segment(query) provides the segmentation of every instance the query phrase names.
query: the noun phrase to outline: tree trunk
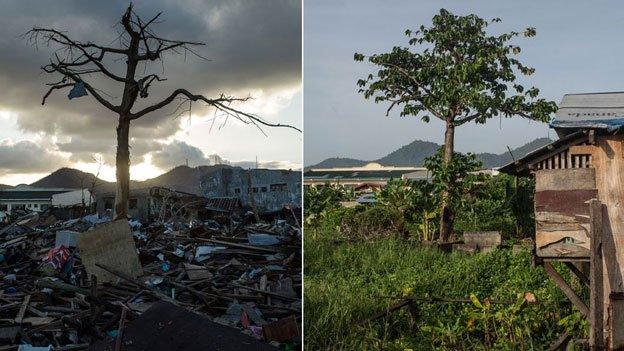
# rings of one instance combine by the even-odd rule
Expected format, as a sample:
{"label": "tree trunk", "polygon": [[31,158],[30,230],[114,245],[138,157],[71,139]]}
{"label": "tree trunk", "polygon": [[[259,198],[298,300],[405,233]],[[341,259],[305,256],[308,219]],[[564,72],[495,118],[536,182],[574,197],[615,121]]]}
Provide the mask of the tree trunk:
{"label": "tree trunk", "polygon": [[[441,201],[440,233],[439,236],[442,242],[447,242],[452,234],[453,230],[454,215],[449,207],[449,195],[448,191],[443,191]],[[443,162],[447,165],[451,162],[454,151],[454,133],[455,127],[452,121],[447,121],[446,125],[444,151],[444,155]]]}
{"label": "tree trunk", "polygon": [[117,127],[117,140],[116,163],[116,176],[117,180],[116,185],[115,210],[115,219],[120,219],[127,218],[128,213],[129,191],[130,179],[129,136],[130,120],[126,117],[122,115],[119,119],[119,123]]}

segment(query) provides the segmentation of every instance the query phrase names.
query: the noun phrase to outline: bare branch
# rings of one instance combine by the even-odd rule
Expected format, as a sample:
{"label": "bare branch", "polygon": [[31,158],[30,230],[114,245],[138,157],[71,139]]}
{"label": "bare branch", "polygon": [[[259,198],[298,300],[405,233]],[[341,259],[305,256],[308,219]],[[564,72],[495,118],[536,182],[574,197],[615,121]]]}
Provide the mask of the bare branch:
{"label": "bare branch", "polygon": [[236,118],[244,123],[258,124],[271,127],[281,127],[290,128],[301,132],[301,130],[291,125],[277,124],[267,122],[256,116],[248,113],[243,112],[228,105],[234,102],[242,102],[247,101],[251,98],[238,98],[222,96],[216,99],[209,99],[202,95],[196,95],[191,93],[185,89],[176,89],[173,93],[163,100],[151,106],[145,108],[135,113],[131,114],[130,120],[137,119],[151,112],[155,111],[168,105],[180,95],[186,96],[191,101],[202,101],[209,105],[214,107],[219,110],[228,114],[228,115]]}
{"label": "bare branch", "polygon": [[[127,51],[104,47],[90,43],[83,43],[72,40],[68,36],[61,32],[53,29],[38,28],[34,28],[29,32],[34,40],[41,34],[47,42],[53,42],[61,45],[62,49],[68,49],[70,56],[73,49],[79,50],[82,54],[71,62],[67,62],[56,55],[57,65],[67,68],[72,67],[80,67],[92,63],[98,67],[99,71],[90,71],[93,73],[100,72],[113,79],[120,82],[126,82],[126,79],[111,72],[101,62],[107,52],[113,52],[110,50],[120,51],[125,54]],[[96,55],[86,50],[90,47],[96,47],[100,52]],[[83,58],[85,60],[79,60]]]}
{"label": "bare branch", "polygon": [[44,96],[41,104],[44,105],[48,97],[53,91],[54,90],[61,89],[73,86],[75,84],[73,83],[67,83],[63,84],[60,84],[51,86],[47,92]]}
{"label": "bare branch", "polygon": [[62,74],[67,77],[72,79],[75,82],[83,82],[87,91],[99,102],[110,110],[114,112],[119,112],[119,107],[114,105],[110,102],[105,99],[88,83],[81,79],[79,75],[64,68],[60,67],[53,63],[44,67],[44,70],[46,70],[45,67],[51,67],[52,70]]}

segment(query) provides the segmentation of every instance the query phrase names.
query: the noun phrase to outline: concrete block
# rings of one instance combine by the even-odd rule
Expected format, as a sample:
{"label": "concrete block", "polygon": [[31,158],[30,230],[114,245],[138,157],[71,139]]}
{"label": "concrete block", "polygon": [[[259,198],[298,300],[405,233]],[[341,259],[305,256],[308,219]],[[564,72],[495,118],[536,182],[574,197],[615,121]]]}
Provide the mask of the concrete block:
{"label": "concrete block", "polygon": [[463,237],[464,244],[472,245],[476,245],[480,249],[492,247],[498,247],[502,242],[501,234],[497,231],[489,231],[485,232],[464,232]]}

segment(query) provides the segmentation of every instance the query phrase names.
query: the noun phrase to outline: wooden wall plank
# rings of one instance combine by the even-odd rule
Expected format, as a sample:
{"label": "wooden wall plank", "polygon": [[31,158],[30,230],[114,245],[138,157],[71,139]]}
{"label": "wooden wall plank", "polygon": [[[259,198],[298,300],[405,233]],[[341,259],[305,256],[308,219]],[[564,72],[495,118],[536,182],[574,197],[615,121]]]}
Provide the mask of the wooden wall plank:
{"label": "wooden wall plank", "polygon": [[595,146],[591,145],[574,145],[569,148],[569,152],[573,155],[590,155],[594,153],[597,149]]}
{"label": "wooden wall plank", "polygon": [[611,300],[609,297],[611,293],[624,293],[623,277],[624,255],[624,163],[622,142],[624,139],[624,135],[602,135],[596,137],[596,144],[599,150],[593,154],[593,164],[596,171],[596,183],[600,200],[605,206],[603,216],[603,239],[602,243],[604,263],[603,268],[603,291],[605,311],[604,319],[608,335],[609,345],[604,345],[613,349],[624,348],[624,300]]}
{"label": "wooden wall plank", "polygon": [[596,189],[595,170],[592,168],[579,169],[581,168],[572,168],[574,169],[556,170],[540,170],[535,172],[536,186],[536,191],[551,190],[567,190],[574,189],[578,190],[585,189]]}
{"label": "wooden wall plank", "polygon": [[[591,199],[597,198],[597,189],[583,189],[581,190],[549,190],[539,191],[535,193],[535,212],[552,212],[567,215],[573,217],[579,215],[589,216],[589,207],[587,202]],[[586,217],[585,221],[588,222],[590,218]]]}
{"label": "wooden wall plank", "polygon": [[596,199],[590,201],[590,233],[591,241],[590,246],[591,250],[590,263],[590,333],[589,337],[591,350],[604,350],[604,303],[603,270],[602,242],[603,228],[602,218],[603,214],[602,203]]}

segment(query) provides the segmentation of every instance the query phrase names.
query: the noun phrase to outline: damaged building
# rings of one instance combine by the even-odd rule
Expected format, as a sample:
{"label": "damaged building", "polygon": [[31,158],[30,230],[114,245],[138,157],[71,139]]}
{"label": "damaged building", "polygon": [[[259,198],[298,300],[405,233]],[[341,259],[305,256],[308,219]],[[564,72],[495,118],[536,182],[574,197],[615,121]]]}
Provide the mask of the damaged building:
{"label": "damaged building", "polygon": [[[156,186],[136,189],[131,189],[130,194],[128,208],[129,206],[128,214],[131,218],[142,222],[146,222],[154,220],[172,211],[174,206],[178,209],[182,206],[202,201],[202,198],[190,193],[183,192]],[[112,218],[113,214],[115,199],[115,192],[99,193],[96,198],[96,210],[99,218]]]}
{"label": "damaged building", "polygon": [[302,175],[301,171],[285,170],[255,169],[248,170],[240,168],[223,168],[202,176],[200,181],[204,196],[211,198],[217,198],[234,197],[239,199],[243,205],[254,206],[261,212],[267,212],[278,211],[287,206],[299,207],[302,200]]}

